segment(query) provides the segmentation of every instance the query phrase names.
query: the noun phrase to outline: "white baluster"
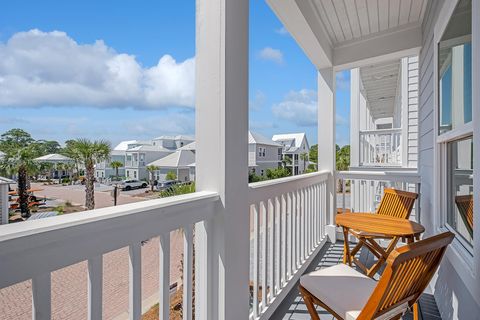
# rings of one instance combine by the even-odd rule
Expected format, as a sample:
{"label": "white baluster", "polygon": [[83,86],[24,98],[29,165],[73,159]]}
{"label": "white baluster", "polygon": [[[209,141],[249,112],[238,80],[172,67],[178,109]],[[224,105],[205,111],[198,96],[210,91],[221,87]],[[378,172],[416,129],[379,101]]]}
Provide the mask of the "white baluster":
{"label": "white baluster", "polygon": [[159,256],[159,320],[169,320],[170,302],[170,232],[160,235]]}
{"label": "white baluster", "polygon": [[277,222],[277,218],[275,213],[273,201],[270,198],[267,202],[268,206],[268,225],[270,225],[269,237],[267,238],[269,242],[269,246],[268,251],[269,252],[268,261],[269,286],[270,290],[269,303],[275,295],[276,279],[276,244],[277,232],[276,228]]}
{"label": "white baluster", "polygon": [[98,320],[102,319],[102,305],[103,297],[102,299],[103,285],[103,257],[104,256],[101,255],[88,259],[88,267],[87,271],[88,279],[88,303],[88,320]]}
{"label": "white baluster", "polygon": [[141,243],[139,242],[130,245],[129,248],[129,320],[139,320],[141,316]]}
{"label": "white baluster", "polygon": [[253,211],[253,224],[254,232],[253,239],[254,243],[253,246],[253,314],[256,319],[259,315],[259,304],[258,295],[260,267],[260,215],[258,211],[258,208],[256,204],[251,207]]}
{"label": "white baluster", "polygon": [[32,320],[46,320],[51,319],[51,275],[49,272],[44,274],[37,276],[32,279]]}
{"label": "white baluster", "polygon": [[192,320],[192,293],[193,289],[192,285],[193,275],[193,225],[189,225],[184,228],[184,246],[183,269],[183,320]]}
{"label": "white baluster", "polygon": [[267,210],[264,202],[260,202],[260,208],[262,227],[262,275],[261,279],[262,283],[262,311],[266,309],[267,305],[267,296],[268,284],[267,286],[268,280],[268,250],[267,239],[268,231]]}

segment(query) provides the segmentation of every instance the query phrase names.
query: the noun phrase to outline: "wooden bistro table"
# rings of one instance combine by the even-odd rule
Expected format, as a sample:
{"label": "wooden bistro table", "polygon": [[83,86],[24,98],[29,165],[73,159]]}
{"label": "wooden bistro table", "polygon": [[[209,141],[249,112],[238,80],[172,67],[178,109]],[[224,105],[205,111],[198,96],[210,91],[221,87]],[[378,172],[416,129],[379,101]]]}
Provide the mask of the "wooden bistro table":
{"label": "wooden bistro table", "polygon": [[[343,227],[344,241],[344,251],[343,262],[352,265],[352,259],[369,277],[373,277],[380,267],[387,259],[390,253],[395,249],[396,245],[401,238],[406,238],[410,244],[421,235],[426,230],[421,224],[405,219],[375,214],[376,213],[345,213],[336,215],[336,225]],[[373,240],[364,243],[379,260],[369,269],[365,266],[357,259],[351,256],[348,241],[348,235],[350,229],[360,232],[385,236],[386,239],[392,239],[386,250]]]}

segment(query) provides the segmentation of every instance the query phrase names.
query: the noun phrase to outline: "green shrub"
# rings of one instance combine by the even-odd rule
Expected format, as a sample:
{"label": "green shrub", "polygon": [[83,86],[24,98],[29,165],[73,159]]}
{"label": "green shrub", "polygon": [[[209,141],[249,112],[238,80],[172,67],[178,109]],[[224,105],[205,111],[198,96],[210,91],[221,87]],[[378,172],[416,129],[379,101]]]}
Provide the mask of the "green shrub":
{"label": "green shrub", "polygon": [[195,192],[195,183],[190,183],[192,184],[177,184],[170,187],[160,192],[160,197],[164,198],[165,197],[169,197],[178,195],[187,194]]}
{"label": "green shrub", "polygon": [[166,180],[177,180],[177,176],[175,172],[173,171],[169,171],[166,175]]}

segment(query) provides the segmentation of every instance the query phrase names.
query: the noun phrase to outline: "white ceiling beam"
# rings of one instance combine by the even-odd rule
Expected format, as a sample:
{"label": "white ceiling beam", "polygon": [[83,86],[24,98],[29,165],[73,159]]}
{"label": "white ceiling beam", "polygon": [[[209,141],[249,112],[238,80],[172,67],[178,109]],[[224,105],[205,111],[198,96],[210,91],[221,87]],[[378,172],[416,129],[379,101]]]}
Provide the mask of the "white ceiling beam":
{"label": "white ceiling beam", "polygon": [[265,0],[298,44],[303,50],[312,63],[319,69],[332,67],[333,63],[333,54],[331,42],[320,21],[315,10],[313,9],[311,1],[287,0]]}
{"label": "white ceiling beam", "polygon": [[422,44],[422,34],[420,25],[412,28],[383,33],[372,38],[359,40],[334,48],[333,52],[334,62],[334,67],[336,71],[347,69],[355,68],[367,65],[376,64],[391,60],[399,59],[407,56],[418,55]]}

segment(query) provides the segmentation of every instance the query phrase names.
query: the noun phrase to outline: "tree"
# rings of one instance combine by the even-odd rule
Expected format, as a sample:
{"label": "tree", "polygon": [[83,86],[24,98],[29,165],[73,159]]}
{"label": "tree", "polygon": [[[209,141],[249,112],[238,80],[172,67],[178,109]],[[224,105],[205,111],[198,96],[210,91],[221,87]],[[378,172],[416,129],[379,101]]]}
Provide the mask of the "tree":
{"label": "tree", "polygon": [[13,149],[16,149],[28,146],[35,141],[28,132],[21,129],[15,128],[17,129],[12,129],[4,133],[0,137],[0,151],[7,153]]}
{"label": "tree", "polygon": [[169,171],[166,176],[166,180],[176,180],[177,178],[177,176],[175,172],[173,171]]}
{"label": "tree", "polygon": [[300,158],[303,162],[303,167],[305,171],[307,168],[306,163],[308,160],[308,154],[306,153],[301,153],[300,156]]}
{"label": "tree", "polygon": [[42,155],[58,153],[62,150],[61,149],[60,144],[56,141],[40,140],[37,141],[41,153]]}
{"label": "tree", "polygon": [[123,167],[125,165],[120,161],[112,161],[110,164],[110,165],[114,170],[115,168],[115,172],[116,180],[120,179],[119,178],[119,168]]}
{"label": "tree", "polygon": [[[154,188],[154,175],[155,171],[159,170],[159,167],[154,165],[150,165],[146,167],[146,169],[149,173],[151,190],[152,192]],[[176,180],[174,179],[169,179],[172,180]],[[168,173],[167,176],[168,178]]]}
{"label": "tree", "polygon": [[349,145],[343,146],[341,149],[337,144],[336,153],[336,170],[339,171],[343,171],[348,170],[348,169],[350,165],[350,147]]}
{"label": "tree", "polygon": [[67,152],[70,157],[85,165],[85,189],[86,193],[85,206],[89,211],[95,209],[94,190],[94,183],[95,179],[94,175],[95,171],[94,167],[95,163],[108,160],[111,152],[110,143],[104,140],[99,140],[93,141],[86,139],[78,139],[70,142],[67,145]]}
{"label": "tree", "polygon": [[309,160],[314,163],[317,163],[318,161],[318,144],[312,145],[309,151]]}
{"label": "tree", "polygon": [[[343,146],[341,149],[337,144],[336,147],[336,170],[339,171],[344,171],[349,169],[350,165],[350,147],[349,145]],[[342,191],[343,186],[341,180],[338,180],[338,191]]]}
{"label": "tree", "polygon": [[25,146],[20,146],[23,142],[19,142],[19,147],[15,148],[9,148],[0,164],[2,170],[11,174],[18,174],[18,192],[20,209],[22,217],[26,218],[30,217],[29,200],[28,187],[29,189],[29,175],[34,173],[38,168],[37,164],[34,160],[38,155],[36,146],[33,143]]}

